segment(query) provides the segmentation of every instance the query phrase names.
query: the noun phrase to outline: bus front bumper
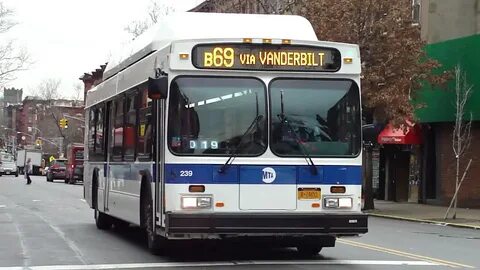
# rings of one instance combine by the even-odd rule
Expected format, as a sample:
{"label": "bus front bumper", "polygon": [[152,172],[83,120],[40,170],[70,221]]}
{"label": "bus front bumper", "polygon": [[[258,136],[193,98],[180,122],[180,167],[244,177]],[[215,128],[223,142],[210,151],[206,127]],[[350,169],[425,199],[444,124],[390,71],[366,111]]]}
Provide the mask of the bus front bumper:
{"label": "bus front bumper", "polygon": [[342,236],[363,234],[368,232],[368,216],[362,213],[346,214],[288,214],[242,213],[238,214],[228,213],[203,214],[191,213],[186,214],[180,213],[166,213],[166,232],[169,234],[206,234],[229,235],[282,235],[286,236],[293,235],[333,235]]}

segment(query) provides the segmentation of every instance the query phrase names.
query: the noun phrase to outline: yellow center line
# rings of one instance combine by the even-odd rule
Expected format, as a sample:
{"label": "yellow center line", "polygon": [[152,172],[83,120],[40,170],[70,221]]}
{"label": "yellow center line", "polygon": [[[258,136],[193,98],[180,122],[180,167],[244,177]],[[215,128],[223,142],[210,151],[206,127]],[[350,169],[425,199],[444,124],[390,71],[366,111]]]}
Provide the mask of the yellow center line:
{"label": "yellow center line", "polygon": [[420,255],[409,253],[397,250],[387,248],[374,245],[367,244],[349,240],[343,239],[337,239],[337,242],[344,244],[353,246],[372,250],[390,254],[405,257],[407,258],[421,260],[443,265],[449,266],[455,268],[459,267],[468,268],[475,268],[475,267],[468,265],[458,263],[439,259]]}

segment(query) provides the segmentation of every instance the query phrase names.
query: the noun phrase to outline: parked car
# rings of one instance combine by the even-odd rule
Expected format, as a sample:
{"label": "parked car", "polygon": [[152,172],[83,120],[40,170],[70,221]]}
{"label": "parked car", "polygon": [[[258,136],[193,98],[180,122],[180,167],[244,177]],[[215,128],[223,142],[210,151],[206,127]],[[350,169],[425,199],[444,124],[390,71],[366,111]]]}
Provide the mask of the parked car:
{"label": "parked car", "polygon": [[51,166],[49,166],[46,174],[46,178],[48,182],[52,182],[56,179],[60,179],[65,180],[66,172],[66,166],[67,160],[65,159],[57,159],[52,162]]}
{"label": "parked car", "polygon": [[1,153],[0,156],[0,176],[3,175],[15,175],[17,178],[19,173],[17,167],[16,162],[13,155],[9,153]]}
{"label": "parked car", "polygon": [[41,175],[44,176],[46,175],[49,167],[46,167],[41,170]]}

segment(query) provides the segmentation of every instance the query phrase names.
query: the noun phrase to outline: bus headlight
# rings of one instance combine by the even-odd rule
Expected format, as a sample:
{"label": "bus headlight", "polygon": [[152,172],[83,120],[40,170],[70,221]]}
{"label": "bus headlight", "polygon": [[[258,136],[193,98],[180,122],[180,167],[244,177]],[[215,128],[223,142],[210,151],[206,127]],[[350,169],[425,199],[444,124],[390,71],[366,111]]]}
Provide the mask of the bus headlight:
{"label": "bus headlight", "polygon": [[335,197],[328,197],[324,198],[324,207],[327,208],[352,208],[353,204],[353,202],[352,198],[346,197],[339,197],[341,198]]}
{"label": "bus headlight", "polygon": [[352,208],[353,205],[352,198],[339,198],[339,200],[338,207],[341,208]]}
{"label": "bus headlight", "polygon": [[194,197],[182,196],[181,199],[181,208],[184,209],[210,209],[212,205],[212,197]]}

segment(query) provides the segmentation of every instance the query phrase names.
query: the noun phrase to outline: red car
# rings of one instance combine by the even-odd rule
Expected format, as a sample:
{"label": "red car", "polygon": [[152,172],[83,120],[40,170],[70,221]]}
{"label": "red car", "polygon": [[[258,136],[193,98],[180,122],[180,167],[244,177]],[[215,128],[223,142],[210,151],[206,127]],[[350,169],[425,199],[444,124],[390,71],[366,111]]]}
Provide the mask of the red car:
{"label": "red car", "polygon": [[58,159],[53,161],[51,165],[48,169],[46,174],[46,178],[48,182],[52,182],[56,179],[60,179],[64,180],[66,175],[66,166],[67,160],[65,159]]}

